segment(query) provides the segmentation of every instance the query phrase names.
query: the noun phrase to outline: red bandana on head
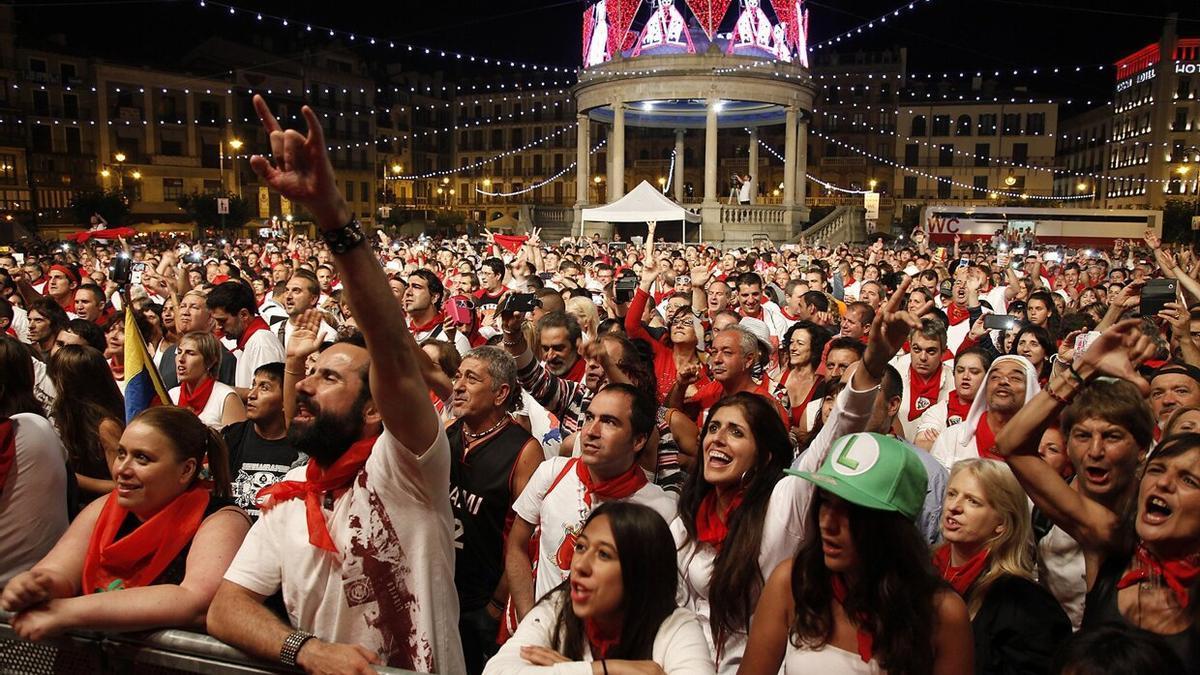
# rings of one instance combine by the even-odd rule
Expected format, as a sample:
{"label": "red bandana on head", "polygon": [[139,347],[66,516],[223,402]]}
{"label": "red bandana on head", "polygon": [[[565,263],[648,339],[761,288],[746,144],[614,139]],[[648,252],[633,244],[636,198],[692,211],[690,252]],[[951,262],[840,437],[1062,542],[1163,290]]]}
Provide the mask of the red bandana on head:
{"label": "red bandana on head", "polygon": [[153,583],[192,540],[199,528],[210,499],[209,491],[206,487],[197,486],[185,491],[157,513],[142,523],[131,533],[116,540],[117,534],[129,511],[118,504],[117,491],[109,493],[90,538],[82,574],[82,592],[86,594],[146,586]]}
{"label": "red bandana on head", "polygon": [[912,365],[910,368],[910,408],[908,414],[908,421],[916,420],[924,411],[937,402],[940,395],[942,375],[942,371],[939,367],[932,376],[927,380],[921,377]]}
{"label": "red bandana on head", "polygon": [[946,582],[950,584],[960,595],[965,597],[967,591],[985,569],[989,553],[988,549],[983,549],[959,566],[954,566],[951,562],[951,548],[948,544],[941,547],[934,553],[932,562],[935,568]]}
{"label": "red bandana on head", "polygon": [[330,535],[321,506],[321,499],[325,494],[349,486],[365,464],[378,437],[374,436],[357,441],[330,466],[323,468],[310,458],[306,468],[306,477],[305,481],[285,480],[263,488],[257,494],[257,500],[262,511],[266,512],[283,502],[298,498],[304,498],[306,517],[310,545],[337,554],[337,549]]}
{"label": "red bandana on head", "polygon": [[1186,609],[1190,603],[1189,589],[1200,575],[1200,556],[1193,555],[1186,558],[1162,560],[1149,551],[1143,544],[1139,544],[1135,554],[1137,565],[1123,576],[1117,584],[1117,589],[1123,589],[1141,581],[1161,579],[1173,592],[1180,607]]}

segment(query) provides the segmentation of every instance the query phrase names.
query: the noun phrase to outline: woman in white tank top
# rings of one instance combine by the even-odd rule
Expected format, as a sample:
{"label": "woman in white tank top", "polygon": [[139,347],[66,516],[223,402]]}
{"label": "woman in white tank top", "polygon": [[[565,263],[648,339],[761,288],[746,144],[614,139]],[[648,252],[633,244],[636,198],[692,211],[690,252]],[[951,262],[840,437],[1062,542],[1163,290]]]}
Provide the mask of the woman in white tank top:
{"label": "woman in white tank top", "polygon": [[819,471],[796,473],[818,487],[808,526],[821,534],[802,545],[795,558],[776,567],[760,597],[739,674],[767,673],[914,674],[954,675],[973,672],[972,632],[964,602],[936,576],[929,562],[929,549],[912,521],[921,510],[928,477],[919,458],[907,444],[879,434],[858,433],[838,439]]}
{"label": "woman in white tank top", "polygon": [[168,392],[172,403],[190,410],[199,417],[202,422],[211,428],[218,430],[229,424],[247,419],[245,407],[236,391],[232,387],[216,380],[216,375],[220,362],[220,347],[215,337],[205,332],[195,331],[186,334],[180,339],[176,357],[176,370],[180,384]]}

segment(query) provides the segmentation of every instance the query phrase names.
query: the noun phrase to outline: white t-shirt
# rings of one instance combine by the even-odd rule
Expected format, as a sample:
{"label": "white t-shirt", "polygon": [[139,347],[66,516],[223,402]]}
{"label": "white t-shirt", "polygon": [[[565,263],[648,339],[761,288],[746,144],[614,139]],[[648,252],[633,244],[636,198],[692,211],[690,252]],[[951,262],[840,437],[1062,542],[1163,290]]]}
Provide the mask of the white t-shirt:
{"label": "white t-shirt", "polygon": [[12,415],[15,429],[15,458],[4,484],[0,486],[0,560],[0,589],[17,573],[28,570],[45,556],[57,542],[68,527],[66,450],[50,423],[39,415],[28,413]]}
{"label": "white t-shirt", "polygon": [[[291,625],[313,633],[323,640],[363,646],[381,655],[384,665],[423,672],[460,673],[465,671],[458,629],[458,599],[454,589],[453,517],[448,497],[450,458],[448,440],[443,429],[423,456],[417,457],[386,430],[376,441],[368,460],[347,491],[337,498],[324,518],[341,558],[309,544],[304,500],[292,499],[264,512],[251,529],[224,578],[260,595],[270,595],[281,589]],[[290,470],[284,480],[304,481],[306,467]]]}
{"label": "white t-shirt", "polygon": [[237,361],[234,387],[246,389],[252,387],[254,371],[260,366],[269,363],[277,362],[281,363],[285,361],[286,353],[283,346],[279,341],[276,335],[268,329],[257,331],[248,339],[244,350],[234,351]]}
{"label": "white t-shirt", "polygon": [[28,333],[29,324],[28,323],[28,312],[23,308],[12,304],[13,316],[11,323],[11,327],[18,340],[25,344],[30,344]]}
{"label": "white t-shirt", "polygon": [[1072,622],[1073,630],[1079,630],[1083,617],[1087,592],[1086,565],[1082,547],[1068,534],[1056,525],[1037,542],[1039,580],[1047,588],[1063,608]]}
{"label": "white t-shirt", "polygon": [[[337,331],[322,318],[318,331],[318,343],[333,342],[337,340]],[[285,349],[285,355],[287,341],[290,339],[296,328],[289,320],[285,320],[271,326],[271,329],[278,339],[281,324],[284,327],[283,339],[281,342]]]}
{"label": "white t-shirt", "polygon": [[[205,425],[213,429],[220,430],[226,425],[222,422],[224,408],[230,394],[237,396],[237,392],[231,387],[216,380],[210,395],[204,407],[198,416]],[[169,390],[168,394],[171,400],[175,405],[179,405],[181,384]]]}
{"label": "white t-shirt", "polygon": [[[522,647],[546,647],[560,652],[564,647],[553,643],[555,622],[564,601],[560,595],[534,606],[522,621],[513,635],[486,665],[483,675],[538,675],[548,673],[559,675],[589,675],[594,672],[591,663],[594,659],[587,641],[583,641],[583,660],[576,662],[563,662],[550,667],[532,665],[522,657]],[[659,626],[652,646],[651,659],[670,675],[713,675],[713,663],[695,614],[683,608],[677,608]]]}
{"label": "white t-shirt", "polygon": [[738,194],[740,202],[749,202],[751,198],[751,181],[747,180],[741,183]]}
{"label": "white t-shirt", "polygon": [[[603,502],[595,496],[590,507],[583,501],[584,487],[573,468],[567,471],[551,492],[551,487],[571,458],[557,457],[543,462],[538,468],[513,506],[515,513],[526,522],[541,528],[535,588],[535,600],[540,599],[568,577],[569,569],[562,568],[558,558],[559,550],[569,535],[578,534],[591,510]],[[676,501],[658,485],[649,482],[624,501],[646,505],[658,512],[666,522],[674,520],[677,510]]]}

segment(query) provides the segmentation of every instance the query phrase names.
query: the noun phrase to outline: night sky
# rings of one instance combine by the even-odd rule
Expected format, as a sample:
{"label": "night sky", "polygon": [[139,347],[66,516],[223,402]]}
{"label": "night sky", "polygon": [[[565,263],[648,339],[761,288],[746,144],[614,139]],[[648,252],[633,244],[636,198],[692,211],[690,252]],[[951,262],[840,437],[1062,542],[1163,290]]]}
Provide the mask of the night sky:
{"label": "night sky", "polygon": [[[562,66],[578,66],[582,2],[465,2],[400,0],[396,2],[232,2],[237,7],[293,18],[291,29],[265,18],[260,24],[250,15],[229,16],[227,7],[211,2],[203,9],[197,0],[152,1],[142,0],[25,0],[17,3],[18,34],[24,38],[64,32],[70,46],[113,60],[170,67],[180,53],[214,33],[236,40],[251,40],[254,35],[279,37],[299,35],[298,25],[306,22],[434,47]],[[1157,40],[1167,13],[1179,12],[1179,35],[1200,36],[1200,3],[1193,0],[1144,0],[1134,3],[1097,2],[1090,0],[915,0],[916,8],[890,19],[886,25],[842,41],[838,51],[904,46],[909,48],[910,72],[1106,64]],[[899,0],[809,1],[811,43],[819,42],[904,6]],[[1106,97],[1112,92],[1112,72],[1051,78],[1007,77],[1006,84],[1025,85],[1039,94]],[[359,37],[365,56],[383,61],[399,61],[416,70],[436,70],[445,64],[439,59],[401,53],[394,59],[387,49],[367,47]],[[302,36],[308,46],[328,45],[327,34]],[[733,8],[725,23],[732,23]]]}

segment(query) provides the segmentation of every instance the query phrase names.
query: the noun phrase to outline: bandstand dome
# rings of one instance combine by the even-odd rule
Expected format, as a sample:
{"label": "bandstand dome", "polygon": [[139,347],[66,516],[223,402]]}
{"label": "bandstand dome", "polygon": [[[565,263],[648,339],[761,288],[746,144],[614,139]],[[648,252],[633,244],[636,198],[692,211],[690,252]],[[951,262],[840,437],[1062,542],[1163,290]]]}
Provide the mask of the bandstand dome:
{"label": "bandstand dome", "polygon": [[[583,68],[573,89],[578,117],[576,226],[584,225],[581,210],[589,205],[589,156],[597,142],[589,133],[593,124],[607,125],[607,203],[621,199],[625,189],[625,131],[628,126],[674,130],[677,162],[682,163],[687,131],[704,130],[703,200],[696,205],[709,239],[749,240],[753,234],[764,232],[784,240],[808,217],[804,206],[807,130],[816,91],[807,66],[807,11],[796,0],[703,0],[602,0],[589,5],[584,13]],[[748,165],[758,166],[758,127],[784,125],[783,202],[772,205],[720,204],[719,194],[727,183],[718,177],[718,132],[748,134]],[[681,166],[667,195],[683,202],[683,171]],[[606,235],[602,224],[588,223],[587,227]]]}

